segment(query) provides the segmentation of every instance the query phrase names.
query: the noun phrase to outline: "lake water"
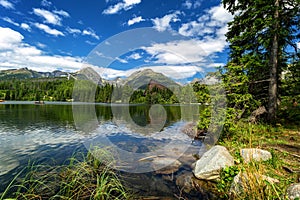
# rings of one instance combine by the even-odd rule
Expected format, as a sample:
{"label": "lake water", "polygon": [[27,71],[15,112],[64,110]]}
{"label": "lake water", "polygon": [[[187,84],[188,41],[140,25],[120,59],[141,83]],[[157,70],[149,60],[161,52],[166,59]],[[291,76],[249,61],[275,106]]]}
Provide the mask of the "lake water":
{"label": "lake water", "polygon": [[[119,157],[124,157],[119,162],[121,172],[130,187],[145,196],[166,196],[174,199],[174,194],[179,194],[180,190],[176,184],[176,177],[186,173],[191,173],[191,165],[195,160],[192,154],[197,154],[201,144],[194,141],[181,131],[183,126],[187,123],[198,119],[200,110],[197,105],[190,106],[186,105],[182,106],[176,105],[159,107],[155,112],[151,112],[151,107],[143,105],[131,105],[89,104],[53,103],[47,102],[43,105],[36,105],[32,102],[1,102],[0,107],[0,192],[4,189],[14,175],[27,166],[29,161],[37,163],[47,163],[53,161],[59,165],[76,152],[87,152],[90,145],[111,145],[120,151]],[[153,157],[161,165],[160,157],[180,161],[180,166],[171,173],[159,172],[159,167],[152,165]],[[196,194],[195,199],[200,198]],[[138,162],[142,160],[146,162]]]}

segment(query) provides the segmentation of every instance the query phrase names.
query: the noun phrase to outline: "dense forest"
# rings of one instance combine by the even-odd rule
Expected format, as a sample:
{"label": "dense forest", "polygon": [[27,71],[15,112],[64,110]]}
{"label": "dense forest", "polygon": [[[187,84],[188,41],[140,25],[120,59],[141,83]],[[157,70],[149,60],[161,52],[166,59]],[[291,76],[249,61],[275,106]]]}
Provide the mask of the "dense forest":
{"label": "dense forest", "polygon": [[32,79],[26,79],[20,80],[16,79],[8,80],[0,80],[0,99],[5,100],[30,101],[83,101],[90,102],[113,103],[135,103],[158,104],[190,103],[206,103],[210,102],[208,86],[198,82],[179,87],[168,88],[155,85],[150,88],[149,86],[142,89],[135,90],[127,85],[119,86],[108,84],[100,85],[96,85],[91,82],[84,80],[75,81],[74,79],[60,78],[36,78]]}

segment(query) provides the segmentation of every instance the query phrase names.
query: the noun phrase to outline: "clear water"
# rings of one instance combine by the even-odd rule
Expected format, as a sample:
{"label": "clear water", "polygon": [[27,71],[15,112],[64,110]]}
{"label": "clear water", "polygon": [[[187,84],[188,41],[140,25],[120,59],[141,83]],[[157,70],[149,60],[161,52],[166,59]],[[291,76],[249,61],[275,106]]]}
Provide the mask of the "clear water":
{"label": "clear water", "polygon": [[[190,112],[189,109],[195,109],[195,107],[181,106],[165,106],[166,114],[166,120],[163,127],[159,131],[154,134],[146,134],[142,131],[149,123],[149,107],[144,105],[131,105],[133,106],[121,105],[98,104],[91,107],[96,117],[97,122],[87,134],[87,129],[81,130],[76,123],[77,119],[74,120],[74,109],[81,112],[79,117],[89,121],[89,111],[83,104],[73,105],[70,103],[53,103],[47,102],[43,105],[35,105],[34,102],[2,102],[0,105],[0,191],[3,191],[6,186],[15,174],[28,165],[29,161],[39,163],[46,163],[55,160],[56,163],[62,163],[73,154],[78,151],[87,152],[86,144],[104,136],[113,144],[119,148],[129,152],[138,153],[151,153],[152,150],[159,148],[172,141],[174,145],[166,151],[177,150],[176,145],[180,145],[192,142],[192,139],[180,131],[186,122],[196,120],[185,114]],[[145,196],[163,196],[174,197],[175,194],[180,192],[175,183],[175,177],[170,180],[164,175],[158,174],[154,172],[142,173],[142,174],[123,172],[124,177],[131,187]],[[182,164],[179,170],[173,175],[179,175],[185,172],[191,172],[191,164],[195,161],[192,156],[199,150],[199,145],[191,145],[179,159]],[[136,129],[132,130],[130,126],[127,126],[128,117],[140,128],[141,132]],[[129,115],[122,114],[129,110]]]}

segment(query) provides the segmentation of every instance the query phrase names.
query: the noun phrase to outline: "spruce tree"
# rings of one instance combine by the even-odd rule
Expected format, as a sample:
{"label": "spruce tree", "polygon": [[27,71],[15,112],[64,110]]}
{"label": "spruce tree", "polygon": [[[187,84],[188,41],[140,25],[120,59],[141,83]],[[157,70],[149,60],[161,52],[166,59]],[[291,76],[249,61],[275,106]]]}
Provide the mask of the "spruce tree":
{"label": "spruce tree", "polygon": [[[247,87],[247,91],[243,91],[242,95],[250,96],[257,100],[267,107],[268,114],[267,118],[269,122],[275,122],[277,106],[279,81],[281,73],[289,63],[291,55],[297,54],[297,42],[299,42],[300,6],[300,0],[224,0],[223,4],[226,9],[234,15],[233,21],[229,23],[229,30],[226,35],[227,39],[230,44],[230,62],[224,69],[225,76],[241,76],[236,80],[240,81],[240,87]],[[234,80],[226,80],[237,87],[239,83]]]}

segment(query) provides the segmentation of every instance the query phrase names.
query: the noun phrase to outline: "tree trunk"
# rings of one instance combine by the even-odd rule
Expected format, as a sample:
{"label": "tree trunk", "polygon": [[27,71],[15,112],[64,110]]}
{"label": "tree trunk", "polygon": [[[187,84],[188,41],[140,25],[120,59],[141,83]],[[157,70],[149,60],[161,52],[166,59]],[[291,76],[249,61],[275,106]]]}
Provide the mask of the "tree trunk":
{"label": "tree trunk", "polygon": [[279,29],[279,0],[276,0],[275,5],[275,11],[274,18],[275,22],[274,29],[274,34],[272,42],[271,52],[270,61],[270,74],[269,93],[268,112],[268,120],[269,122],[274,123],[276,118],[277,102],[277,77],[278,61],[279,47],[278,38],[278,34],[277,30]]}

